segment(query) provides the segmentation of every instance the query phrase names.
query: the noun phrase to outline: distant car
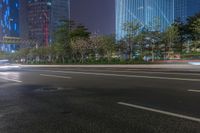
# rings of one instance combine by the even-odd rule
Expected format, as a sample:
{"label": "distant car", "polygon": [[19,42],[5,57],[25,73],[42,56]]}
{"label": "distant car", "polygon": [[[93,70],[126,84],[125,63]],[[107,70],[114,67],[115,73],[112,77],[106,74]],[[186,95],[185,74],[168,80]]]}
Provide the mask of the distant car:
{"label": "distant car", "polygon": [[11,63],[9,60],[5,59],[4,60],[0,60],[0,71],[11,70],[16,70],[20,69],[20,65]]}

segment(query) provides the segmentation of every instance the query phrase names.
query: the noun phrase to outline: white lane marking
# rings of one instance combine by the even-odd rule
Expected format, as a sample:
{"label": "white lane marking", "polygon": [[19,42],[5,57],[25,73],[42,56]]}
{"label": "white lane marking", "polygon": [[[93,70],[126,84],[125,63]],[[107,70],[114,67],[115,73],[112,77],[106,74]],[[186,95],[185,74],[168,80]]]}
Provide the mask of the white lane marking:
{"label": "white lane marking", "polygon": [[119,105],[127,106],[130,107],[143,110],[148,111],[149,111],[162,114],[175,117],[188,120],[198,122],[200,122],[200,118],[197,118],[184,115],[170,112],[160,110],[147,107],[136,105],[122,102],[118,102]]}
{"label": "white lane marking", "polygon": [[120,71],[114,70],[92,70],[90,71],[104,72],[102,71],[107,72],[120,72],[135,73],[139,73],[154,74],[158,74],[173,75],[187,75],[200,76],[200,74],[190,73],[177,73],[173,72],[175,73],[169,72],[164,72],[150,71],[152,72],[146,71],[126,71],[122,70],[124,71],[118,70]]}
{"label": "white lane marking", "polygon": [[200,93],[200,90],[193,90],[191,89],[187,91],[191,92],[195,92]]}
{"label": "white lane marking", "polygon": [[[178,73],[164,72],[155,72],[151,71],[153,72],[143,71],[134,71],[136,72],[132,71],[119,71],[120,72],[124,72],[137,73],[144,73],[155,74],[159,74],[172,75],[187,75],[200,76],[200,74],[188,73]],[[113,72],[117,72],[118,71],[113,71]]]}
{"label": "white lane marking", "polygon": [[[131,70],[133,69],[126,69],[129,71],[123,70],[118,70],[120,71],[116,70],[81,70],[81,69],[78,71],[90,72],[88,71],[93,72],[120,72],[135,73],[144,73],[148,74],[146,73],[153,74],[157,74],[172,75],[187,75],[200,76],[200,74],[194,73],[184,73],[170,72],[165,72],[151,71],[141,71],[141,69],[137,69]],[[64,69],[66,70],[61,70],[64,71],[77,71],[74,69]]]}
{"label": "white lane marking", "polygon": [[190,81],[199,82],[200,80],[200,79],[196,79],[180,78],[176,78],[164,77],[150,76],[146,76],[132,75],[116,74],[100,73],[85,72],[81,72],[67,71],[50,71],[56,73],[61,73],[76,74],[82,74],[89,75],[104,76],[112,76],[121,77],[136,78],[141,78],[156,79],[171,80],[175,80],[186,81]]}
{"label": "white lane marking", "polygon": [[11,81],[19,83],[22,83],[22,81],[14,79],[7,78],[1,77],[0,76],[1,79]]}
{"label": "white lane marking", "polygon": [[83,72],[67,71],[60,71],[44,70],[28,70],[31,71],[48,72],[59,73],[74,74],[82,74],[89,75],[104,76],[113,76],[120,77],[135,78],[142,78],[155,79],[170,80],[175,80],[184,81],[188,81],[199,82],[200,80],[200,79],[194,79],[182,78],[178,78],[164,77],[152,76],[148,76],[132,75],[117,74],[101,73],[87,72]]}
{"label": "white lane marking", "polygon": [[42,76],[49,77],[62,78],[67,79],[71,79],[71,77],[61,76],[56,75],[52,75],[40,74]]}
{"label": "white lane marking", "polygon": [[121,71],[111,70],[91,70],[94,71],[98,71],[113,72],[121,72],[134,73],[138,73],[153,74],[157,74],[172,75],[189,75],[196,76],[200,76],[200,74],[190,73],[177,73],[173,72],[175,73],[169,72],[160,72],[154,71],[148,72],[150,71],[123,71],[119,70]]}
{"label": "white lane marking", "polygon": [[[146,74],[144,73],[148,74],[146,73],[153,74],[157,74],[172,75],[187,75],[196,76],[200,76],[200,74],[194,73],[182,73],[172,72],[174,73],[170,72],[165,72],[151,71],[133,71],[119,70],[120,71],[114,70],[79,70],[77,71],[89,72],[120,72],[135,73],[142,73]],[[77,70],[71,69],[68,69],[64,70],[61,71],[76,71]],[[35,70],[38,71],[51,71],[49,72],[54,71],[52,70]],[[55,71],[57,71],[57,70],[53,70]],[[30,69],[29,71],[31,71]],[[60,71],[62,70],[58,70]]]}

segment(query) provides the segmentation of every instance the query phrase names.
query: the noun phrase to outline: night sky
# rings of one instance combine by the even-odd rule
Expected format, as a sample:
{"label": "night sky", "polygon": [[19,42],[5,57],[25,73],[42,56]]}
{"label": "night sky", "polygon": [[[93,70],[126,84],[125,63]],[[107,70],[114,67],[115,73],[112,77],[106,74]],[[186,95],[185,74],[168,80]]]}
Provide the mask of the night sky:
{"label": "night sky", "polygon": [[92,33],[96,32],[99,34],[110,34],[114,33],[115,27],[115,0],[71,0],[71,19],[84,25],[87,27],[88,27],[89,31],[94,32]]}

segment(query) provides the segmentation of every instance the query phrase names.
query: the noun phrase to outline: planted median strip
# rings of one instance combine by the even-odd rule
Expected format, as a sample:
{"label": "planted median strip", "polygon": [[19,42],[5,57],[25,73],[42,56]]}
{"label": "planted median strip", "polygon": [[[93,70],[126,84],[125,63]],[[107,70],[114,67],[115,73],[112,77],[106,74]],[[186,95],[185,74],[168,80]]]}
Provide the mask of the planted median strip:
{"label": "planted median strip", "polygon": [[117,104],[125,106],[134,108],[147,111],[158,113],[166,115],[175,117],[188,120],[198,122],[200,122],[200,118],[197,118],[184,115],[170,112],[165,111],[151,108],[137,105],[127,103],[123,102],[118,102]]}

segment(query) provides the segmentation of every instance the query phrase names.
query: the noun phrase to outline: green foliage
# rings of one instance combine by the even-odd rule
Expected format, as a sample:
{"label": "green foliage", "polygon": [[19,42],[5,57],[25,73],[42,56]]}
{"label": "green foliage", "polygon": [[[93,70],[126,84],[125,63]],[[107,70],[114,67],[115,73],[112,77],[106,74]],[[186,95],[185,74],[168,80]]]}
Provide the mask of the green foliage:
{"label": "green foliage", "polygon": [[166,45],[167,48],[171,51],[173,51],[173,48],[179,37],[179,31],[177,26],[173,25],[171,25],[171,26],[167,28],[167,29],[164,33],[163,40],[165,41]]}
{"label": "green foliage", "polygon": [[124,42],[125,40],[127,47],[126,45],[127,51],[127,53],[129,57],[127,57],[131,60],[133,57],[134,48],[136,44],[136,43],[135,39],[139,32],[141,32],[138,30],[140,30],[142,26],[141,23],[136,20],[135,20],[131,22],[124,23],[123,27],[122,27],[124,31],[126,34],[124,38]]}
{"label": "green foliage", "polygon": [[85,26],[81,25],[78,25],[76,28],[71,30],[70,35],[71,40],[76,40],[77,38],[81,38],[88,39],[90,36],[90,32],[88,32],[88,30]]}
{"label": "green foliage", "polygon": [[194,16],[189,18],[186,23],[177,20],[163,32],[161,32],[160,19],[155,17],[148,27],[147,27],[136,20],[129,22],[125,23],[121,28],[125,31],[125,36],[120,40],[116,41],[114,35],[92,35],[85,26],[76,23],[72,21],[63,21],[55,33],[54,42],[48,47],[31,48],[21,49],[17,52],[13,54],[8,55],[0,52],[0,58],[11,58],[14,60],[19,60],[23,59],[23,63],[31,63],[35,64],[39,63],[52,64],[137,64],[150,63],[143,61],[143,58],[149,58],[153,61],[157,59],[167,59],[167,54],[171,53],[178,54],[182,54],[182,58],[199,57],[200,49],[200,13]]}
{"label": "green foliage", "polygon": [[105,55],[107,58],[109,63],[110,59],[111,60],[113,52],[115,51],[115,45],[116,47],[115,42],[115,38],[112,34],[111,36],[102,36],[101,39],[101,44],[102,44],[100,48],[102,49],[103,55]]}

